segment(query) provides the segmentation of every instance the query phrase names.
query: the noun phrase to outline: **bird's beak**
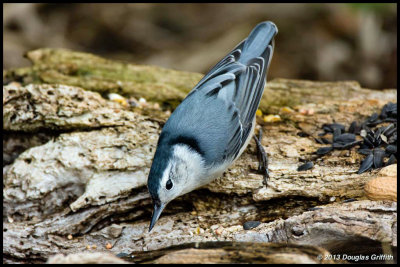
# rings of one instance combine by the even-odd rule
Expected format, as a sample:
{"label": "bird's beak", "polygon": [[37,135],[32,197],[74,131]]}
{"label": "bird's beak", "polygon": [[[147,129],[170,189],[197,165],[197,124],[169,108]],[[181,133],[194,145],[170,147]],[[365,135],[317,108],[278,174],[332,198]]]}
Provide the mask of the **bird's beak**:
{"label": "bird's beak", "polygon": [[164,204],[157,202],[155,203],[154,204],[154,209],[150,225],[149,229],[149,233],[151,231],[162,212],[165,207],[165,204]]}

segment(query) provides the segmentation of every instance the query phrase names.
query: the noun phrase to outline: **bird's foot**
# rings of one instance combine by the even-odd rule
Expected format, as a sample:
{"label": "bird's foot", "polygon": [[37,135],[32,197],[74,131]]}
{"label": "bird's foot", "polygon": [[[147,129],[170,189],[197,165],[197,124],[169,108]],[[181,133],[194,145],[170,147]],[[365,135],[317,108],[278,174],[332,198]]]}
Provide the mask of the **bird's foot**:
{"label": "bird's foot", "polygon": [[260,127],[259,133],[259,137],[257,138],[255,134],[254,137],[257,147],[257,156],[259,163],[258,172],[261,174],[263,174],[263,183],[266,187],[269,176],[268,165],[268,157],[266,152],[261,144],[262,136],[262,130]]}

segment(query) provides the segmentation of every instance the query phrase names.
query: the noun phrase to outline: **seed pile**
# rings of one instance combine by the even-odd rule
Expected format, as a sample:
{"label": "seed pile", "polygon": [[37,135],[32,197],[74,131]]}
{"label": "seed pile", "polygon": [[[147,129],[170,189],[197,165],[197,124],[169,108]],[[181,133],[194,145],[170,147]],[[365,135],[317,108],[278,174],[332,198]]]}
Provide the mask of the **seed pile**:
{"label": "seed pile", "polygon": [[[397,162],[397,103],[388,102],[382,109],[380,114],[374,113],[360,124],[355,121],[351,123],[346,133],[346,127],[340,123],[324,124],[322,127],[323,132],[318,134],[319,137],[314,139],[321,144],[329,144],[332,146],[322,147],[315,152],[318,157],[329,153],[334,150],[339,150],[350,149],[355,146],[359,146],[357,152],[367,156],[362,162],[358,172],[360,174],[371,169],[377,169]],[[308,162],[297,169],[302,170],[310,169],[313,165]],[[328,134],[332,134],[332,139],[330,140],[324,137]],[[357,140],[356,135],[359,135],[362,139]]]}

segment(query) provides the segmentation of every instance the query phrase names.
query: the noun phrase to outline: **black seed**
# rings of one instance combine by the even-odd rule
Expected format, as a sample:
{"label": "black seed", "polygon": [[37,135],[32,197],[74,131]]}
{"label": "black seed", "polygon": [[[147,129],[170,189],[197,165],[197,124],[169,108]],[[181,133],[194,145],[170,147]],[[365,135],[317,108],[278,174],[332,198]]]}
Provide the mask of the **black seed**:
{"label": "black seed", "polygon": [[297,133],[298,136],[303,137],[308,137],[309,135],[309,134],[304,132],[301,132]]}
{"label": "black seed", "polygon": [[374,160],[373,158],[374,168],[379,168],[383,167],[383,160],[385,153],[382,149],[376,148],[375,150],[374,148],[373,154]]}
{"label": "black seed", "polygon": [[397,132],[395,132],[389,137],[388,142],[389,144],[393,144],[393,143],[397,142]]}
{"label": "black seed", "polygon": [[385,152],[387,152],[389,154],[393,154],[397,153],[397,145],[388,145],[385,150]]}
{"label": "black seed", "polygon": [[374,132],[374,139],[376,139],[380,138],[381,132],[382,134],[382,130],[383,129],[379,128]]}
{"label": "black seed", "polygon": [[341,131],[341,132],[345,132],[345,126],[341,124],[335,123],[331,124],[330,123],[330,127],[333,129],[339,128]]}
{"label": "black seed", "polygon": [[[385,130],[383,134],[387,137],[391,137],[396,131],[397,133],[397,127],[395,128],[390,129],[386,131]],[[393,123],[392,125],[394,125]]]}
{"label": "black seed", "polygon": [[322,144],[323,144],[323,141],[319,138],[314,138],[317,143]]}
{"label": "black seed", "polygon": [[343,134],[342,134],[336,137],[336,138],[335,142],[340,143],[344,143],[344,144],[353,142],[357,139],[356,138],[355,134],[349,133],[345,133]]}
{"label": "black seed", "polygon": [[323,138],[314,138],[317,143],[322,144],[331,144],[332,142],[328,140],[327,139],[322,137]]}
{"label": "black seed", "polygon": [[344,145],[341,143],[333,143],[332,146],[334,149],[344,149]]}
{"label": "black seed", "polygon": [[[370,126],[375,126],[385,121],[381,120],[378,120],[380,119],[376,120],[372,122],[367,122],[367,125]],[[386,118],[385,120],[387,120]]]}
{"label": "black seed", "polygon": [[126,257],[130,255],[127,253],[122,252],[117,254],[116,253],[116,257],[117,257],[121,258]]}
{"label": "black seed", "polygon": [[325,144],[330,144],[333,143],[325,138],[321,138],[322,142]]}
{"label": "black seed", "polygon": [[387,166],[393,164],[397,162],[397,160],[394,154],[392,154],[389,159],[386,163],[385,166]]}
{"label": "black seed", "polygon": [[326,133],[331,133],[334,131],[328,126],[323,126],[323,128],[322,128],[325,132]]}
{"label": "black seed", "polygon": [[308,162],[298,167],[297,171],[303,171],[311,169],[314,165],[313,162]]}
{"label": "black seed", "polygon": [[378,116],[382,119],[386,119],[387,117],[387,111],[383,108],[380,115]]}
{"label": "black seed", "polygon": [[254,228],[260,225],[262,223],[258,221],[247,221],[249,222],[245,222],[243,225],[244,230],[249,230]]}
{"label": "black seed", "polygon": [[361,148],[359,150],[358,148],[358,153],[365,155],[368,155],[372,153],[372,150],[371,149]]}
{"label": "black seed", "polygon": [[395,128],[395,124],[390,124],[382,130],[382,134],[383,134],[388,137],[389,136],[397,130],[393,128]]}
{"label": "black seed", "polygon": [[362,143],[362,142],[360,139],[359,141],[355,141],[350,143],[344,144],[342,147],[342,149],[348,149],[354,147],[354,146]]}
{"label": "black seed", "polygon": [[361,142],[360,149],[370,149],[370,147],[369,146],[364,143],[366,142],[362,143]]}
{"label": "black seed", "polygon": [[316,152],[317,155],[324,155],[332,151],[333,149],[333,147],[323,147],[319,148]]}
{"label": "black seed", "polygon": [[371,142],[369,140],[366,136],[364,139],[364,144],[365,144],[370,148],[374,148],[374,144]]}
{"label": "black seed", "polygon": [[379,134],[376,138],[375,136],[375,132],[372,133],[374,134],[369,133],[366,138],[376,147],[377,147],[381,144],[382,140]]}
{"label": "black seed", "polygon": [[333,130],[337,128],[341,130],[341,134],[343,132],[345,132],[345,126],[341,124],[335,123],[331,123],[333,124],[323,124],[323,128],[325,132],[331,132],[331,133],[335,131]]}
{"label": "black seed", "polygon": [[388,102],[382,109],[381,114],[386,115],[388,117],[396,118],[397,114],[397,103]]}
{"label": "black seed", "polygon": [[359,132],[360,131],[360,127],[357,123],[356,121],[353,121],[349,127],[348,132],[351,133],[355,134]]}
{"label": "black seed", "polygon": [[351,198],[349,199],[345,199],[347,200],[342,201],[342,203],[348,203],[352,202],[357,201],[357,199]]}
{"label": "black seed", "polygon": [[374,158],[373,154],[371,154],[367,156],[362,162],[360,167],[358,171],[358,174],[360,174],[368,170],[372,167],[373,163],[373,158]]}
{"label": "black seed", "polygon": [[323,208],[316,207],[312,207],[307,209],[309,211],[313,211],[322,209]]}
{"label": "black seed", "polygon": [[334,128],[333,137],[333,142],[335,142],[337,138],[341,135],[341,129],[339,128]]}
{"label": "black seed", "polygon": [[370,133],[368,133],[366,137],[371,143],[374,143],[375,139],[374,136],[374,132]]}
{"label": "black seed", "polygon": [[367,120],[368,124],[369,123],[375,122],[378,118],[378,115],[376,112],[372,114]]}
{"label": "black seed", "polygon": [[385,118],[387,119],[383,120],[383,122],[397,122],[397,118]]}

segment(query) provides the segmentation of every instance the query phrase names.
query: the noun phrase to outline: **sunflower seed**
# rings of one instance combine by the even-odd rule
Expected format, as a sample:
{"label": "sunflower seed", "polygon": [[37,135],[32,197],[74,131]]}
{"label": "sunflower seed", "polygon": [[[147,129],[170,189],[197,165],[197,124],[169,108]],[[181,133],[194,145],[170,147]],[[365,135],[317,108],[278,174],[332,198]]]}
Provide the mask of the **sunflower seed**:
{"label": "sunflower seed", "polygon": [[373,154],[369,154],[362,162],[360,167],[358,171],[358,174],[362,174],[364,172],[368,170],[372,167],[373,163],[373,158],[374,158]]}
{"label": "sunflower seed", "polygon": [[303,171],[311,169],[314,165],[313,162],[308,162],[298,167],[297,171]]}
{"label": "sunflower seed", "polygon": [[254,228],[260,225],[262,223],[259,221],[248,221],[244,223],[243,226],[244,230],[249,230]]}
{"label": "sunflower seed", "polygon": [[317,155],[324,155],[332,151],[333,149],[333,147],[323,147],[319,148],[316,152]]}
{"label": "sunflower seed", "polygon": [[343,200],[342,203],[347,203],[356,201],[358,200],[354,198],[350,198],[350,199]]}
{"label": "sunflower seed", "polygon": [[322,142],[325,144],[330,144],[333,143],[325,138],[321,138]]}
{"label": "sunflower seed", "polygon": [[342,134],[337,137],[336,138],[335,142],[342,143],[350,143],[355,141],[356,140],[356,136],[354,134],[350,133],[346,133]]}
{"label": "sunflower seed", "polygon": [[393,143],[397,142],[397,132],[395,132],[389,137],[388,142],[389,144],[393,144]]}
{"label": "sunflower seed", "polygon": [[382,122],[397,122],[397,118],[387,118]]}
{"label": "sunflower seed", "polygon": [[397,162],[397,160],[394,154],[392,154],[389,159],[386,163],[385,166],[387,166],[393,164]]}
{"label": "sunflower seed", "polygon": [[385,150],[385,152],[387,152],[389,154],[393,154],[397,153],[397,146],[395,145],[388,145]]}
{"label": "sunflower seed", "polygon": [[353,121],[349,127],[348,132],[351,133],[355,134],[359,132],[360,130],[360,128],[356,121]]}
{"label": "sunflower seed", "polygon": [[381,134],[382,130],[383,129],[379,128],[374,132],[374,139],[380,138],[379,137]]}
{"label": "sunflower seed", "polygon": [[375,150],[374,148],[373,154],[374,160],[373,158],[374,168],[381,168],[383,165],[383,160],[385,153],[382,149],[376,148]]}
{"label": "sunflower seed", "polygon": [[368,139],[369,138],[364,138],[364,143],[367,147],[372,148],[374,148],[373,142],[372,144]]}
{"label": "sunflower seed", "polygon": [[313,211],[323,209],[319,207],[313,207],[306,209],[309,211]]}
{"label": "sunflower seed", "polygon": [[395,118],[397,115],[397,103],[388,102],[382,109],[381,114],[388,116],[386,117],[391,117]]}
{"label": "sunflower seed", "polygon": [[121,258],[129,256],[129,254],[124,252],[120,252],[122,253],[118,253],[116,256],[119,258]]}
{"label": "sunflower seed", "polygon": [[301,132],[297,133],[298,136],[303,137],[308,137],[309,135],[309,134],[304,132]]}
{"label": "sunflower seed", "polygon": [[334,149],[343,149],[344,147],[345,146],[341,143],[333,143],[332,146]]}
{"label": "sunflower seed", "polygon": [[378,119],[378,115],[376,112],[372,114],[367,120],[368,123],[372,123],[376,121]]}
{"label": "sunflower seed", "polygon": [[358,153],[365,155],[368,155],[372,153],[372,150],[370,149],[362,148],[364,149],[359,148],[361,149],[358,149]]}
{"label": "sunflower seed", "polygon": [[341,135],[341,129],[339,128],[335,128],[333,134],[333,141],[335,142],[337,138]]}
{"label": "sunflower seed", "polygon": [[362,140],[357,140],[359,141],[354,141],[350,143],[344,144],[342,147],[342,149],[348,149],[354,147],[354,146],[362,143]]}
{"label": "sunflower seed", "polygon": [[395,124],[390,124],[382,130],[382,134],[387,135],[388,135],[387,133],[393,129],[394,127],[395,129]]}
{"label": "sunflower seed", "polygon": [[381,134],[380,136],[381,140],[385,142],[387,145],[388,142],[387,137],[385,135]]}
{"label": "sunflower seed", "polygon": [[345,126],[341,124],[337,123],[334,123],[330,124],[323,124],[323,129],[327,132],[334,132],[334,129],[340,129],[341,132],[345,132]]}
{"label": "sunflower seed", "polygon": [[314,138],[315,141],[320,144],[323,144],[323,141],[319,138]]}
{"label": "sunflower seed", "polygon": [[328,126],[323,126],[323,128],[322,128],[325,132],[326,133],[330,133],[334,131]]}
{"label": "sunflower seed", "polygon": [[[383,134],[388,137],[392,136],[397,130],[397,126],[396,128],[392,128],[384,131]],[[392,127],[395,127],[394,124],[390,124],[394,126]]]}

